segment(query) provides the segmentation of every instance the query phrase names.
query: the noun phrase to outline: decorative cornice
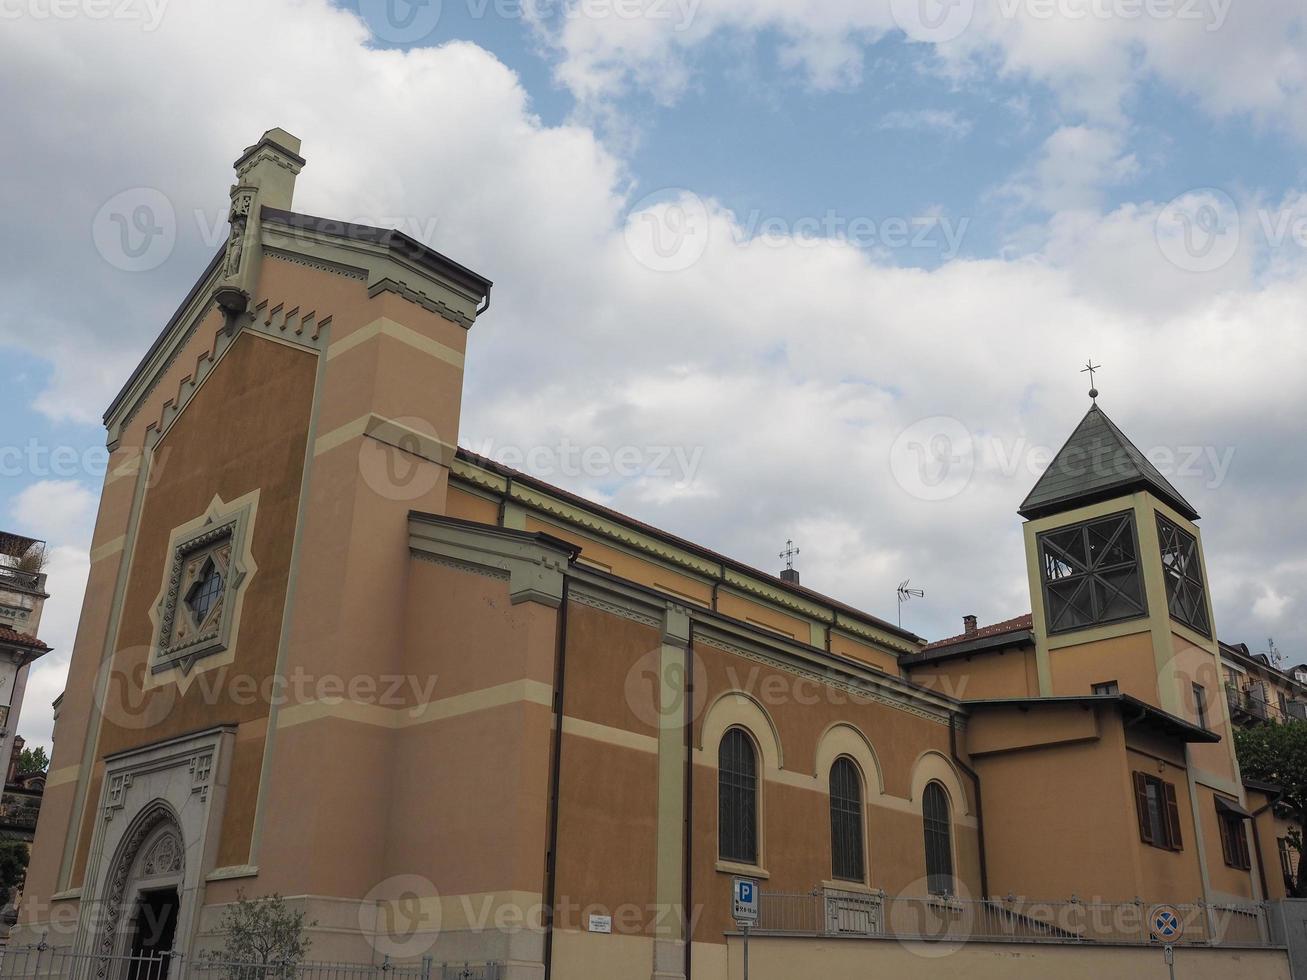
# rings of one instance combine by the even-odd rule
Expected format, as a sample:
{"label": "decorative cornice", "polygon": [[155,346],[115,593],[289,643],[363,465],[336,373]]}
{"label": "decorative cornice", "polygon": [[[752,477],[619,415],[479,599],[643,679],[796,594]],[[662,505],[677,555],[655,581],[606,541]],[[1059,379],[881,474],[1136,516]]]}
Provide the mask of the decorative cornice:
{"label": "decorative cornice", "polygon": [[385,278],[372,283],[368,288],[368,297],[373,298],[383,292],[390,292],[429,311],[444,317],[468,329],[473,325],[474,320],[437,299],[433,299],[423,292],[389,278]]}
{"label": "decorative cornice", "polygon": [[510,599],[514,603],[531,601],[555,608],[561,605],[565,572],[575,551],[570,545],[546,535],[518,532],[442,516],[413,512],[409,519],[410,550],[415,556],[428,555],[507,574],[509,578]]}
{"label": "decorative cornice", "polygon": [[558,499],[533,487],[526,487],[459,457],[451,465],[451,474],[469,484],[526,506],[590,533],[603,540],[615,542],[669,565],[679,572],[701,576],[706,582],[723,581],[730,588],[751,599],[762,599],[772,605],[883,648],[889,656],[917,651],[915,646],[835,609],[717,563],[710,562],[647,534]]}
{"label": "decorative cornice", "polygon": [[628,604],[585,591],[574,588],[569,592],[569,600],[654,628],[661,629],[663,625],[662,618],[641,611]]}
{"label": "decorative cornice", "polygon": [[366,269],[334,262],[320,258],[306,256],[277,249],[264,245],[264,257],[299,265],[315,270],[342,276],[348,278],[363,281],[367,280],[368,274]]}
{"label": "decorative cornice", "polygon": [[[194,315],[189,326],[169,355],[153,372],[149,382],[132,401],[131,406],[116,427],[110,423],[110,444],[116,442],[115,427],[118,433],[129,425],[164,379],[201,324],[216,307],[211,296]],[[195,374],[179,382],[179,399],[181,396],[181,389]],[[199,359],[212,359],[212,352],[205,352]],[[216,334],[222,332],[224,328],[220,328],[215,334],[215,348],[217,343]],[[201,370],[201,365],[197,361],[196,374]]]}
{"label": "decorative cornice", "polygon": [[274,307],[266,297],[255,307],[252,320],[247,328],[318,351],[325,348],[322,338],[322,333],[330,327],[333,317],[328,315],[319,319],[315,309],[303,313],[298,305],[286,311],[284,303],[277,303]]}
{"label": "decorative cornice", "polygon": [[730,654],[845,692],[865,701],[875,702],[946,726],[950,725],[951,711],[947,706],[934,704],[910,691],[895,691],[889,677],[863,677],[834,665],[823,665],[824,669],[799,664],[796,657],[756,644],[742,645],[739,637],[731,638],[708,631],[712,628],[696,623],[694,630],[694,644],[710,646]]}
{"label": "decorative cornice", "polygon": [[[240,317],[235,329],[225,326],[216,331],[210,348],[197,356],[194,370],[178,379],[176,396],[162,404],[158,417],[146,426],[144,444],[149,447],[157,443],[241,333],[246,331],[265,336],[315,352],[324,351],[329,341],[332,315],[319,317],[316,311],[302,312],[298,305],[286,310],[286,303],[273,303],[264,298],[250,314]],[[155,375],[153,381],[118,427],[119,433],[128,425],[150,394],[166,376],[177,356],[187,346],[184,341]],[[188,338],[211,308],[210,302],[188,332]]]}
{"label": "decorative cornice", "polygon": [[722,572],[721,566],[659,541],[652,536],[627,528],[533,489],[515,483],[510,486],[512,499],[587,529],[599,535],[656,556],[668,563],[714,579]]}
{"label": "decorative cornice", "polygon": [[410,548],[410,554],[417,560],[454,569],[460,571],[503,581],[510,581],[511,575],[507,570],[474,563]]}

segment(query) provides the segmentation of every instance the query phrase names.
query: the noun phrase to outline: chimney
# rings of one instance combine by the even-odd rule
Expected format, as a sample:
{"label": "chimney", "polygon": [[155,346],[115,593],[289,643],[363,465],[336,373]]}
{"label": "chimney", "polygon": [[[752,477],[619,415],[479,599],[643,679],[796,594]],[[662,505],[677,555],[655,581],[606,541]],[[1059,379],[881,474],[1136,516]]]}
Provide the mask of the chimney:
{"label": "chimney", "polygon": [[296,177],[306,162],[299,154],[302,141],[280,128],[275,128],[265,132],[257,143],[247,148],[234,165],[239,185],[258,189],[258,205],[281,210],[291,210]]}
{"label": "chimney", "polygon": [[964,635],[969,636],[975,635],[977,631],[977,617],[972,614],[963,616],[964,631]]}
{"label": "chimney", "polygon": [[780,572],[780,578],[784,581],[795,585],[799,584],[800,578],[798,570],[791,567],[787,567]]}
{"label": "chimney", "polygon": [[267,131],[256,144],[247,148],[234,164],[237,182],[230,189],[229,234],[222,276],[214,295],[215,302],[229,315],[229,330],[235,318],[247,312],[256,294],[262,255],[261,213],[264,207],[285,211],[291,209],[296,178],[306,162],[299,154],[301,141],[279,127]]}

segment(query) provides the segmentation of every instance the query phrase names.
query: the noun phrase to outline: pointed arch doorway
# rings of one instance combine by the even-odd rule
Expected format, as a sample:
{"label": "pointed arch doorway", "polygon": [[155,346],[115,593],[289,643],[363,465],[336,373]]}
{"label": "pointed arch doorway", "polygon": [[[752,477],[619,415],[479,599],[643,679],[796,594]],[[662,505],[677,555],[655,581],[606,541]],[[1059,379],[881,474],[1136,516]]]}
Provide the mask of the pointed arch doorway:
{"label": "pointed arch doorway", "polygon": [[171,806],[158,799],[141,811],[119,846],[109,871],[104,898],[105,919],[98,941],[94,980],[167,980],[167,957],[173,952],[184,886],[186,848],[182,828]]}

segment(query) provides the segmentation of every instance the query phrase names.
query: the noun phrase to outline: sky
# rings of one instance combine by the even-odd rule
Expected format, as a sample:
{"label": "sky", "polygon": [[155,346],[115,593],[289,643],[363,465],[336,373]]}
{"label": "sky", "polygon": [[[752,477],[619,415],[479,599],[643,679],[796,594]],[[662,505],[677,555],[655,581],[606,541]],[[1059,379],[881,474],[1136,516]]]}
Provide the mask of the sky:
{"label": "sky", "polygon": [[988,623],[1030,610],[1017,506],[1089,405],[1084,364],[1093,358],[1102,407],[1200,511],[1219,636],[1307,662],[1307,461],[1299,449],[1307,413],[1307,172],[1307,9],[1295,0],[633,0],[0,0],[0,206],[0,358],[0,525],[50,542],[49,599],[40,634],[55,650],[34,667],[20,729],[32,744],[50,744],[50,710],[71,656],[104,462],[103,411],[224,238],[232,160],[275,125],[304,140],[296,210],[401,229],[496,281],[491,311],[471,329],[460,444],[767,570],[792,538],[804,584],[893,621],[901,580],[926,592],[903,607],[903,625],[930,639],[958,633],[965,613]]}

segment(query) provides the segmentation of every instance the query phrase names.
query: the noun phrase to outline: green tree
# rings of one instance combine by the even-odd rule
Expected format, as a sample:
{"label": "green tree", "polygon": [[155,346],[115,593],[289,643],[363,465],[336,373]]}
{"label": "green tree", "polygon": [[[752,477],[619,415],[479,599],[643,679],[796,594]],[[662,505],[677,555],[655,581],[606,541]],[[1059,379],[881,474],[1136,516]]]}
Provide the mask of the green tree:
{"label": "green tree", "polygon": [[0,900],[6,907],[12,903],[17,892],[24,883],[29,857],[29,847],[26,842],[17,840],[0,840]]}
{"label": "green tree", "polygon": [[1297,826],[1290,835],[1291,843],[1298,848],[1300,854],[1294,891],[1294,897],[1307,897],[1307,860],[1302,859],[1302,846],[1307,826],[1307,721],[1295,720],[1287,723],[1265,725],[1235,732],[1236,751],[1243,774],[1254,779],[1276,784],[1282,788],[1283,795],[1279,806]]}
{"label": "green tree", "polygon": [[[229,980],[243,980],[247,975],[260,978],[291,977],[296,975],[295,967],[303,961],[311,942],[305,933],[304,913],[291,909],[279,894],[253,899],[247,898],[241,890],[236,902],[225,910],[218,929],[224,936],[224,945],[210,954],[212,959],[225,964]],[[283,968],[269,970],[269,966]],[[246,972],[241,966],[251,967]]]}
{"label": "green tree", "polygon": [[49,760],[45,750],[42,746],[38,746],[33,749],[24,748],[20,755],[17,769],[19,773],[28,773],[43,772],[48,768]]}

